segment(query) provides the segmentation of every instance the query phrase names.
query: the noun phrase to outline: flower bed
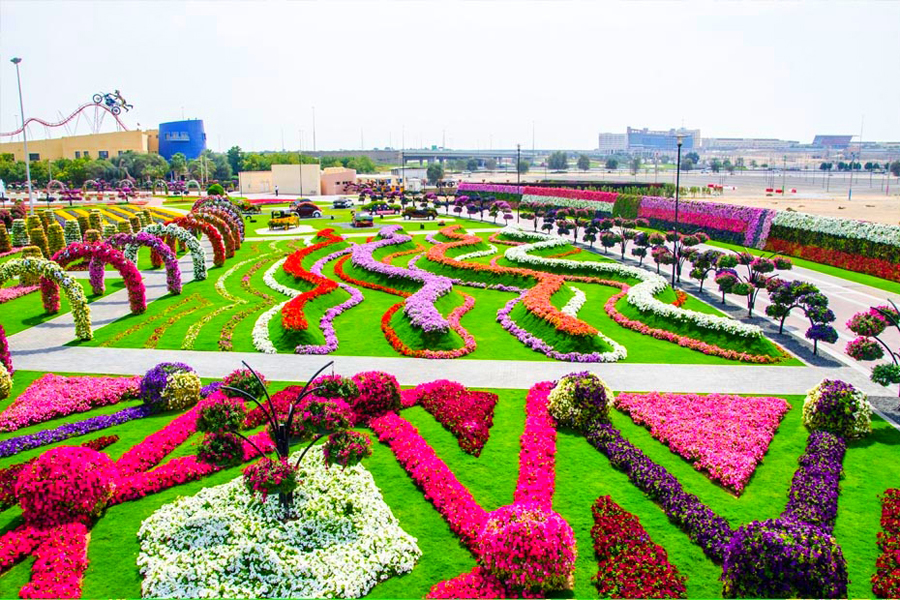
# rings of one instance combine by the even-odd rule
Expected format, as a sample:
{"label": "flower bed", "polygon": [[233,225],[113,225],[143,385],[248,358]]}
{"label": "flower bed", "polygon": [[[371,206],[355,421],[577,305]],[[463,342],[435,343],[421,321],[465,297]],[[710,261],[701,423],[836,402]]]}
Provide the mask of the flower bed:
{"label": "flower bed", "polygon": [[828,533],[833,530],[838,508],[842,462],[846,449],[846,444],[840,437],[824,431],[815,431],[810,434],[805,452],[798,460],[799,465],[792,479],[788,502],[781,516],[783,520],[806,523]]}
{"label": "flower bed", "polygon": [[478,457],[490,436],[490,430],[493,424],[493,413],[498,397],[494,393],[470,391],[458,383],[446,380],[438,380],[417,386],[412,393],[412,397],[407,403],[419,404],[456,437],[461,450]]}
{"label": "flower bed", "polygon": [[722,563],[725,548],[733,533],[727,521],[701,502],[696,495],[685,492],[679,481],[663,467],[653,462],[639,449],[623,438],[620,432],[611,425],[601,424],[594,426],[587,434],[588,442],[609,458],[611,465],[626,473],[633,484],[657,502],[669,518],[687,533],[692,540],[699,545],[706,555],[716,563]]}
{"label": "flower bed", "polygon": [[[682,201],[679,204],[678,222],[680,232],[701,231],[709,235],[711,239],[757,248],[764,246],[776,212],[772,210],[736,205],[707,202]],[[674,228],[675,199],[669,198],[644,196],[641,201],[638,217],[648,219],[653,228],[667,231]]]}
{"label": "flower bed", "polygon": [[[203,597],[209,595],[232,597],[354,597],[363,596],[382,579],[411,571],[421,553],[414,538],[404,532],[384,501],[370,474],[360,465],[339,469],[327,469],[323,461],[306,461],[303,468],[303,483],[295,493],[292,520],[285,522],[276,497],[263,503],[253,500],[240,478],[163,506],[142,523],[138,536],[142,547],[137,559],[143,577],[142,594],[151,597]],[[332,506],[351,507],[335,514]],[[239,563],[244,566],[236,570],[230,566]]]}
{"label": "flower bed", "polygon": [[636,516],[624,510],[608,496],[602,496],[596,500],[592,508],[594,523],[591,532],[599,568],[596,575],[592,580],[601,598],[686,598],[685,577],[669,562],[667,553],[661,546],[654,544]]}
{"label": "flower bed", "polygon": [[402,304],[395,304],[385,312],[381,320],[381,328],[387,340],[395,350],[405,356],[433,359],[453,359],[469,354],[477,348],[477,343],[475,339],[460,323],[461,317],[475,306],[475,298],[467,294],[461,293],[465,302],[451,311],[447,318],[450,328],[462,337],[464,343],[463,347],[450,350],[413,349],[406,345],[399,337],[391,324],[392,316],[401,308]]}
{"label": "flower bed", "polygon": [[17,285],[5,288],[0,288],[0,304],[2,304],[34,292],[40,289],[40,286],[36,285]]}
{"label": "flower bed", "polygon": [[864,273],[894,281],[900,281],[900,263],[845,251],[824,247],[810,243],[806,244],[791,241],[770,236],[765,250],[772,251],[809,260],[813,262],[830,265],[856,272]]}
{"label": "flower bed", "polygon": [[900,598],[900,489],[887,489],[882,499],[881,525],[884,532],[877,533],[878,544],[882,552],[881,556],[876,560],[876,572],[872,577],[872,588],[875,595],[880,598]]}
{"label": "flower bed", "polygon": [[0,415],[0,431],[8,432],[54,419],[108,405],[115,404],[123,400],[137,398],[141,377],[65,377],[52,374],[45,374],[34,382],[11,403]]}
{"label": "flower bed", "polygon": [[713,480],[740,494],[765,454],[782,418],[790,409],[790,404],[783,399],[770,397],[754,398],[720,394],[700,395],[651,392],[646,394],[622,393],[616,399],[616,407],[630,415],[636,424],[649,426],[652,436],[669,446],[671,451],[694,463],[695,468],[704,471]]}
{"label": "flower bed", "polygon": [[556,428],[554,420],[548,413],[548,397],[555,385],[551,382],[541,382],[531,387],[526,397],[525,409],[526,417],[524,430],[520,440],[519,473],[514,498],[517,503],[535,503],[547,510],[551,510],[555,484]]}

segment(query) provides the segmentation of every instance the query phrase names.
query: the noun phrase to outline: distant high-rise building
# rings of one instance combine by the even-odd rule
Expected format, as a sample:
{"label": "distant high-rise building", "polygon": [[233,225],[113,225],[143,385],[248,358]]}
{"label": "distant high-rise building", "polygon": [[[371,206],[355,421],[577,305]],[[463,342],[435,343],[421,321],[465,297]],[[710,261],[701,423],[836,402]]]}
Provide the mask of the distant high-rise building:
{"label": "distant high-rise building", "polygon": [[853,135],[816,135],[811,146],[832,149],[845,149],[850,146]]}
{"label": "distant high-rise building", "polygon": [[629,152],[644,153],[648,152],[669,151],[674,152],[677,148],[677,135],[684,135],[682,149],[688,151],[700,148],[701,142],[700,130],[691,130],[682,128],[665,131],[656,131],[645,128],[639,129],[627,127],[627,148]]}
{"label": "distant high-rise building", "polygon": [[627,151],[627,135],[623,133],[619,134],[613,133],[599,133],[599,152],[607,154],[613,154]]}

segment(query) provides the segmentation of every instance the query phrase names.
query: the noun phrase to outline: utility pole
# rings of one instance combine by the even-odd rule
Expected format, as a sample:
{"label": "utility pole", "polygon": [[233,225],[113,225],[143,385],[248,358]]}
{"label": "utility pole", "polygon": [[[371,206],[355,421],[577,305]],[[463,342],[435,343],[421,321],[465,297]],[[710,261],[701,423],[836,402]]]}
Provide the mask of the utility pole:
{"label": "utility pole", "polygon": [[786,188],[786,155],[783,155],[783,175],[782,194],[783,198],[785,196]]}
{"label": "utility pole", "polygon": [[10,60],[16,67],[17,80],[22,124],[22,131],[25,159],[30,214],[35,215],[33,191],[30,170],[30,155],[28,150],[23,101],[19,65],[22,61],[22,58],[15,57]]}
{"label": "utility pole", "polygon": [[313,151],[315,152],[317,151],[316,142],[316,123],[315,110],[315,106],[312,107],[313,129]]}
{"label": "utility pole", "polygon": [[678,254],[678,223],[680,184],[680,173],[681,151],[683,140],[683,136],[679,134],[677,137],[677,155],[676,176],[674,228],[673,253],[672,276],[672,288],[675,289],[676,279],[676,273],[679,267]]}
{"label": "utility pole", "polygon": [[517,159],[516,163],[517,181],[517,186],[521,185],[520,184],[520,166],[521,144],[517,144]]}
{"label": "utility pole", "polygon": [[303,165],[302,158],[302,153],[303,131],[298,129],[300,136],[300,144],[298,152],[299,163],[300,173],[300,196],[303,197],[303,189],[302,166]]}

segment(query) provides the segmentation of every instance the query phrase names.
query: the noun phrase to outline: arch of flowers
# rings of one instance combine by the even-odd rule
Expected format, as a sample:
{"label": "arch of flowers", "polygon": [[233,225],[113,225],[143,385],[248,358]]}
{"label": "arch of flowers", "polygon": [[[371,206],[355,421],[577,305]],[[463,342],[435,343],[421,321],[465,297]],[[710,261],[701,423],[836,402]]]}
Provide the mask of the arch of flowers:
{"label": "arch of flowers", "polygon": [[231,230],[235,248],[239,249],[242,243],[244,236],[243,222],[236,218],[229,211],[213,206],[204,206],[191,212],[191,214],[209,214],[217,217],[225,222]]}
{"label": "arch of flowers", "polygon": [[192,212],[200,210],[202,208],[214,208],[222,210],[230,214],[233,218],[234,223],[239,227],[242,239],[245,234],[244,220],[239,208],[227,199],[216,196],[212,197],[205,197],[200,199],[195,202],[191,209]]}
{"label": "arch of flowers", "polygon": [[136,264],[139,246],[147,247],[159,257],[165,266],[167,275],[167,290],[174,295],[180,294],[182,290],[181,276],[177,257],[163,239],[155,235],[142,231],[135,234],[120,233],[112,236],[106,240],[108,244],[121,250],[127,259]]}
{"label": "arch of flowers", "polygon": [[59,287],[62,287],[71,305],[75,324],[76,336],[80,339],[89,341],[92,337],[92,332],[89,307],[83,290],[76,280],[68,275],[58,263],[42,258],[22,258],[12,259],[0,265],[0,284],[9,279],[26,274],[40,275],[40,281],[42,301],[46,312],[53,314],[58,313],[60,309]]}
{"label": "arch of flowers", "polygon": [[169,224],[163,225],[158,223],[154,223],[143,228],[142,232],[165,239],[174,239],[184,244],[190,251],[193,263],[194,280],[203,280],[207,278],[206,262],[206,255],[198,240],[186,229],[176,224]]}
{"label": "arch of flowers", "polygon": [[233,230],[231,226],[220,216],[204,211],[190,212],[187,217],[197,221],[209,223],[217,229],[222,237],[225,250],[225,258],[233,258],[235,250],[239,248],[240,244],[240,236],[238,232]]}
{"label": "arch of flowers", "polygon": [[106,242],[88,243],[74,242],[53,255],[51,259],[64,268],[69,264],[80,259],[89,259],[90,283],[95,294],[102,294],[105,289],[104,283],[105,265],[110,264],[115,267],[122,277],[128,294],[130,307],[133,314],[140,314],[146,311],[146,297],[141,275],[134,263],[125,256],[122,252]]}
{"label": "arch of flowers", "polygon": [[226,257],[226,247],[222,236],[218,229],[211,223],[204,221],[198,220],[188,215],[171,220],[165,225],[175,225],[184,229],[195,235],[203,234],[207,236],[213,248],[213,266],[220,267],[224,265]]}

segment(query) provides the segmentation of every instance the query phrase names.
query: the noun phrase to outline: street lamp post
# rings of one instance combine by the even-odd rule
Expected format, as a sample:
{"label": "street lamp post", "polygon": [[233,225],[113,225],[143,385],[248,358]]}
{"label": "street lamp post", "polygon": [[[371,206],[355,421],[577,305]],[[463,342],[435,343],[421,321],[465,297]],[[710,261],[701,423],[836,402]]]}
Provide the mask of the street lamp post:
{"label": "street lamp post", "polygon": [[683,135],[677,135],[677,154],[676,177],[675,202],[675,215],[674,232],[673,251],[672,280],[672,287],[675,288],[676,282],[676,272],[679,266],[678,255],[678,218],[680,190],[680,173],[681,151],[683,143]]}
{"label": "street lamp post", "polygon": [[783,158],[783,175],[782,194],[783,198],[785,196],[786,188],[786,155],[784,155]]}
{"label": "street lamp post", "polygon": [[21,82],[20,76],[19,65],[22,61],[22,58],[15,57],[10,60],[16,67],[18,90],[20,105],[20,109],[22,124],[22,131],[25,159],[30,214],[33,215],[35,211],[31,176],[30,173],[30,156],[28,151],[27,136],[26,132]]}
{"label": "street lamp post", "polygon": [[517,186],[521,185],[520,184],[520,165],[521,161],[520,157],[521,153],[521,144],[517,144],[517,160],[516,164],[517,180]]}

